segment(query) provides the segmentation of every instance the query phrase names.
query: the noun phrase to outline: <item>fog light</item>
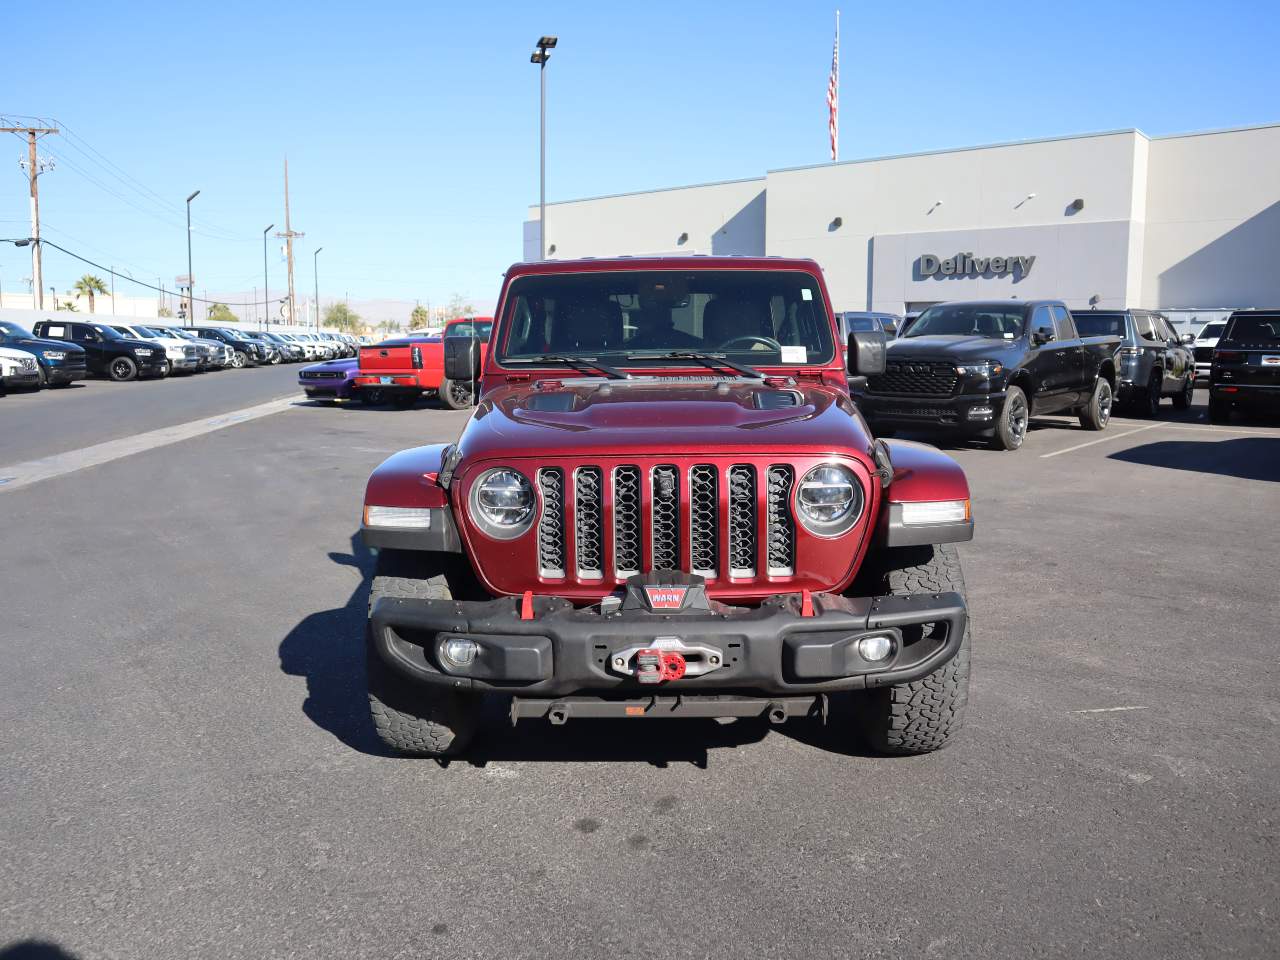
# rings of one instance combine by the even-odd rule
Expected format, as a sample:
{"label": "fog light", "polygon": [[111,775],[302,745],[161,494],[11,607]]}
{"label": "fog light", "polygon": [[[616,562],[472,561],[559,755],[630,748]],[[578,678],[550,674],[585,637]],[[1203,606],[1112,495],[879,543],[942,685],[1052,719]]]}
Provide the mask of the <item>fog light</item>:
{"label": "fog light", "polygon": [[989,419],[993,416],[991,407],[987,406],[976,406],[970,408],[967,415],[968,419],[974,420],[981,419]]}
{"label": "fog light", "polygon": [[858,643],[858,650],[863,659],[870,662],[880,662],[891,656],[894,651],[895,644],[892,636],[882,635],[861,638]]}
{"label": "fog light", "polygon": [[478,651],[478,646],[473,640],[454,638],[446,641],[443,646],[442,651],[443,658],[451,665],[463,668],[473,662]]}

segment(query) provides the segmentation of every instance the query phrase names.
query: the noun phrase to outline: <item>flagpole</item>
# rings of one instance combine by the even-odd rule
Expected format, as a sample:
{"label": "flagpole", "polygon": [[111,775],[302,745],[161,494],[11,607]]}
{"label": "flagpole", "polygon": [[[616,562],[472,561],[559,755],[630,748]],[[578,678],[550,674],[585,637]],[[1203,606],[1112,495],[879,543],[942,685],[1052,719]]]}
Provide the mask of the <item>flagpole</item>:
{"label": "flagpole", "polygon": [[[839,138],[838,113],[837,116],[837,123],[833,151],[833,162],[838,162]],[[835,36],[835,45],[838,52],[839,46],[840,20],[840,11],[838,7],[836,11]],[[839,104],[839,75],[837,71],[836,80],[836,103]]]}

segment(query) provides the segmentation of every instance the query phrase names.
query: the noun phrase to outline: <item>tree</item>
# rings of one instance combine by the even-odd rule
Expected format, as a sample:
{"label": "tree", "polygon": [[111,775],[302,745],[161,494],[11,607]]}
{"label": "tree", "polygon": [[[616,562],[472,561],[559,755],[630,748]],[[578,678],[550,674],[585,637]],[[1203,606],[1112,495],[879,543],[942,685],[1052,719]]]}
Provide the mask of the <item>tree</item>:
{"label": "tree", "polygon": [[78,312],[75,303],[69,300],[65,300],[57,304],[57,311]]}
{"label": "tree", "polygon": [[173,316],[172,310],[168,307],[163,305],[158,308],[157,315],[160,318],[172,318]]}
{"label": "tree", "polygon": [[448,304],[446,308],[446,315],[447,319],[454,319],[474,315],[475,311],[473,305],[460,294],[454,292],[451,296]]}
{"label": "tree", "polygon": [[327,327],[333,327],[341,331],[352,331],[357,330],[361,321],[359,315],[352,311],[345,303],[339,302],[330,305],[324,312],[323,325]]}
{"label": "tree", "polygon": [[226,304],[218,303],[213,303],[208,311],[207,318],[207,322],[222,324],[220,323],[238,322],[238,317],[230,309]]}
{"label": "tree", "polygon": [[411,313],[409,325],[409,330],[416,330],[425,328],[429,325],[430,319],[428,310],[420,305],[416,305]]}
{"label": "tree", "polygon": [[73,291],[77,297],[84,295],[88,297],[90,313],[94,313],[95,307],[94,298],[96,293],[107,293],[107,288],[104,281],[95,275],[85,274],[73,284]]}

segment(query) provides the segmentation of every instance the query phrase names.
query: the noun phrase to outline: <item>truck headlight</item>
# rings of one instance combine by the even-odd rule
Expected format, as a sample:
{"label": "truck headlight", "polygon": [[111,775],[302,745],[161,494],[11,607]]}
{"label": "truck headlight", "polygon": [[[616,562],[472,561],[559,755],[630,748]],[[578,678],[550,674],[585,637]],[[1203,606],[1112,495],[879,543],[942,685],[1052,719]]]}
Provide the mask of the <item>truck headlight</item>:
{"label": "truck headlight", "polygon": [[956,366],[956,371],[959,376],[967,376],[982,379],[989,379],[1000,374],[1004,369],[1001,363],[994,361],[984,361],[979,363]]}
{"label": "truck headlight", "polygon": [[483,531],[494,538],[509,539],[522,534],[529,526],[533,518],[535,499],[531,484],[518,472],[509,468],[495,468],[484,473],[472,487],[471,496],[472,513]]}
{"label": "truck headlight", "polygon": [[138,348],[134,350],[134,354],[139,357],[149,357],[153,354],[153,350],[146,348]]}
{"label": "truck headlight", "polygon": [[43,357],[47,360],[56,361],[60,361],[66,358],[67,352],[46,350],[47,351],[43,351]]}
{"label": "truck headlight", "polygon": [[859,519],[863,506],[863,494],[861,485],[851,469],[838,464],[824,464],[812,469],[805,474],[797,488],[796,504],[800,520],[809,532],[825,537],[837,536],[848,531]]}

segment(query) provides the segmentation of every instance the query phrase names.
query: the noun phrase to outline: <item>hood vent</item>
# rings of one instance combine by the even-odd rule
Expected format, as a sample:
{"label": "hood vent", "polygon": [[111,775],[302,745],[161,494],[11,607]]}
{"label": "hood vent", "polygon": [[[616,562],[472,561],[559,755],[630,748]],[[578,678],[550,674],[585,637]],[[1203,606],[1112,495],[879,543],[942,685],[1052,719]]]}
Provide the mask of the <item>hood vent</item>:
{"label": "hood vent", "polygon": [[543,412],[570,412],[574,410],[576,405],[576,394],[566,391],[551,393],[537,393],[528,397],[526,401],[526,409]]}
{"label": "hood vent", "polygon": [[776,410],[797,407],[801,402],[801,397],[797,391],[789,390],[758,390],[753,395],[753,401],[756,408],[763,410]]}

